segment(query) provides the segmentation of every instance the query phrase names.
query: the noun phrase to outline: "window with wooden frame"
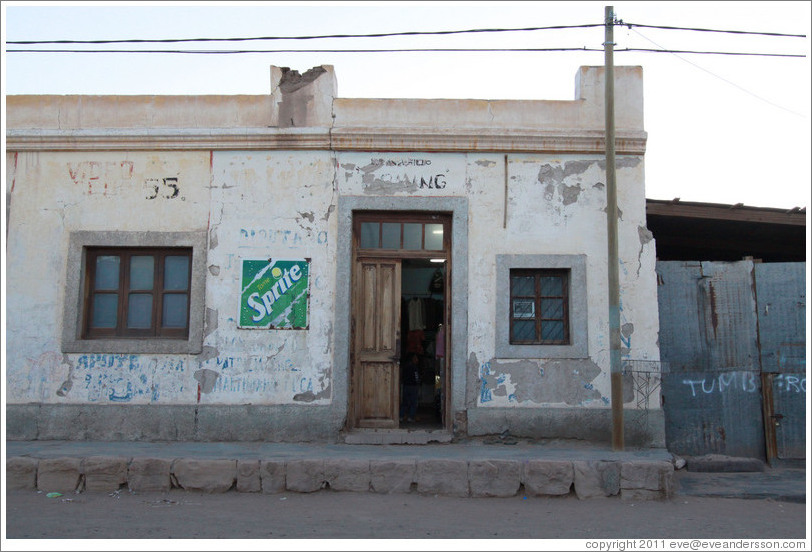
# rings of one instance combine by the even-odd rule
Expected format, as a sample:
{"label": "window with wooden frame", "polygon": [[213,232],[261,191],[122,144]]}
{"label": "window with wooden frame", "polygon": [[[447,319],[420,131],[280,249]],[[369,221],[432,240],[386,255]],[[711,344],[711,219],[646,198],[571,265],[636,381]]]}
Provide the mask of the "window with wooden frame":
{"label": "window with wooden frame", "polygon": [[187,339],[189,335],[189,324],[192,253],[192,248],[119,248],[101,247],[86,249],[86,289],[84,305],[83,339],[116,338],[154,338]]}
{"label": "window with wooden frame", "polygon": [[363,213],[354,217],[355,231],[358,249],[377,254],[398,252],[403,256],[421,256],[425,254],[440,254],[449,248],[448,235],[450,231],[450,217],[441,215],[426,215],[403,213]]}
{"label": "window with wooden frame", "polygon": [[510,344],[523,345],[570,345],[569,318],[569,270],[561,269],[511,269],[510,274]]}

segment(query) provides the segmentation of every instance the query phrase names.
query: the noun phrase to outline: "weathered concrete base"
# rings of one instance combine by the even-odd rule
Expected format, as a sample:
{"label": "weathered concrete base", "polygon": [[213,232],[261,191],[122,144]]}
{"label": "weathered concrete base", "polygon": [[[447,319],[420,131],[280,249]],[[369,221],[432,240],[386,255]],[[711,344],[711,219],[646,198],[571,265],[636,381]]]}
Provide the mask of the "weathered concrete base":
{"label": "weathered concrete base", "polygon": [[[498,435],[508,430],[512,436],[534,439],[574,439],[592,442],[612,442],[612,422],[610,409],[599,408],[510,408],[481,407],[467,409],[467,430],[469,436]],[[627,446],[661,448],[665,448],[665,422],[662,410],[650,410],[645,416],[641,411],[624,409],[624,439]]]}
{"label": "weathered concrete base", "polygon": [[189,459],[97,457],[41,459],[11,456],[6,462],[7,478],[11,489],[68,492],[108,492],[126,484],[132,492],[166,492],[173,486],[196,492],[218,493],[231,491],[273,493],[290,492],[309,493],[324,490],[391,494],[417,492],[421,494],[460,497],[515,497],[523,485],[527,494],[533,496],[554,496],[569,495],[572,488],[579,499],[618,496],[625,500],[647,500],[669,498],[673,495],[674,483],[673,465],[668,461],[636,460],[618,461],[486,459],[454,459],[316,458],[231,460],[223,459]]}
{"label": "weathered concrete base", "polygon": [[6,405],[6,422],[7,440],[89,440],[112,441],[239,441],[290,442],[337,442],[344,419],[331,407],[290,405],[272,406],[250,405],[130,405],[55,404],[26,405]]}
{"label": "weathered concrete base", "polygon": [[[452,441],[452,434],[448,431],[358,431],[343,433],[343,414],[336,406],[185,405],[95,405],[44,404],[40,405],[6,405],[7,440],[194,441],[343,442],[349,444],[423,444]],[[575,408],[472,408],[467,411],[467,435],[471,437],[502,434],[507,429],[512,436],[536,439],[574,439],[596,442],[611,442],[611,411],[607,409]],[[627,446],[665,448],[664,419],[662,410],[652,410],[646,415],[647,424],[638,423],[641,413],[635,410],[624,410],[625,440]]]}

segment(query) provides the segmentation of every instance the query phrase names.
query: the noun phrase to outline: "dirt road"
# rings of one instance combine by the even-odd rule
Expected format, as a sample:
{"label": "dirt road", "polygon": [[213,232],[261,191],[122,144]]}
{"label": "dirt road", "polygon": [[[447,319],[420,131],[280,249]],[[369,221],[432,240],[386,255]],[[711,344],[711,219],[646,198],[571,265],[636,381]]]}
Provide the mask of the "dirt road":
{"label": "dirt road", "polygon": [[[606,539],[775,538],[805,538],[805,505],[767,500],[755,500],[677,497],[667,501],[629,502],[616,498],[580,500],[572,496],[561,498],[459,498],[424,496],[413,494],[387,495],[333,492],[268,494],[228,493],[212,495],[175,490],[167,493],[131,494],[125,490],[118,493],[83,493],[54,498],[32,491],[10,491],[6,497],[6,538],[11,539],[450,539]],[[195,550],[207,549],[200,543]]]}

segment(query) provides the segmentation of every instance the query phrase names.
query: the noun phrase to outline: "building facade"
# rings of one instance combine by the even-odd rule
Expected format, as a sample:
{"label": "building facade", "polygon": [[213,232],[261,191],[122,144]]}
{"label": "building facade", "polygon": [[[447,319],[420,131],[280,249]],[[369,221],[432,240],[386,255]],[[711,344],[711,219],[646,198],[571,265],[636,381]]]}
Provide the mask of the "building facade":
{"label": "building facade", "polygon": [[[585,66],[578,71],[573,101],[374,99],[340,99],[332,66],[321,66],[302,73],[272,66],[269,96],[8,96],[7,101],[7,279],[6,416],[8,439],[205,440],[404,442],[499,434],[608,441],[611,435],[603,68]],[[615,70],[622,359],[659,366],[655,242],[646,227],[642,69],[621,66]],[[663,446],[663,419],[658,395],[644,401],[630,377],[624,379],[624,406],[631,418],[645,408],[645,425],[626,425],[627,443]],[[418,411],[401,413],[401,376],[408,359],[417,364]]]}

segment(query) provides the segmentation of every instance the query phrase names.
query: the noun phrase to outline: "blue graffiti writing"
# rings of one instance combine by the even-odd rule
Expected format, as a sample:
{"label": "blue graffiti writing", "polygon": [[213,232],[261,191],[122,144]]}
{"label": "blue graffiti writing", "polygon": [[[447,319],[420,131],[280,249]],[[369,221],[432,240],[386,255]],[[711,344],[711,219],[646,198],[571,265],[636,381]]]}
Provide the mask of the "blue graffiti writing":
{"label": "blue graffiti writing", "polygon": [[[304,240],[303,236],[298,232],[289,230],[263,229],[240,229],[240,238],[244,241],[259,242],[282,245],[291,248],[295,248],[299,247],[303,244]],[[326,231],[319,231],[316,235],[315,240],[318,245],[326,245],[328,241],[328,235]],[[310,238],[310,233],[308,232],[308,238]]]}
{"label": "blue graffiti writing", "polygon": [[480,366],[480,378],[481,382],[480,399],[481,403],[489,402],[493,400],[492,392],[490,388],[488,388],[488,381],[486,377],[491,374],[491,370],[490,363],[486,362]]}
{"label": "blue graffiti writing", "polygon": [[799,394],[802,393],[806,393],[806,377],[804,376],[789,374],[779,374],[773,379],[773,384],[776,389],[780,391],[785,391],[789,393],[794,392]]}
{"label": "blue graffiti writing", "polygon": [[717,377],[692,380],[683,380],[682,383],[691,387],[693,397],[697,397],[697,390],[705,394],[711,394],[715,392],[722,393],[729,389],[734,390],[739,390],[749,393],[753,393],[759,390],[756,381],[756,375],[753,373],[722,373]]}

